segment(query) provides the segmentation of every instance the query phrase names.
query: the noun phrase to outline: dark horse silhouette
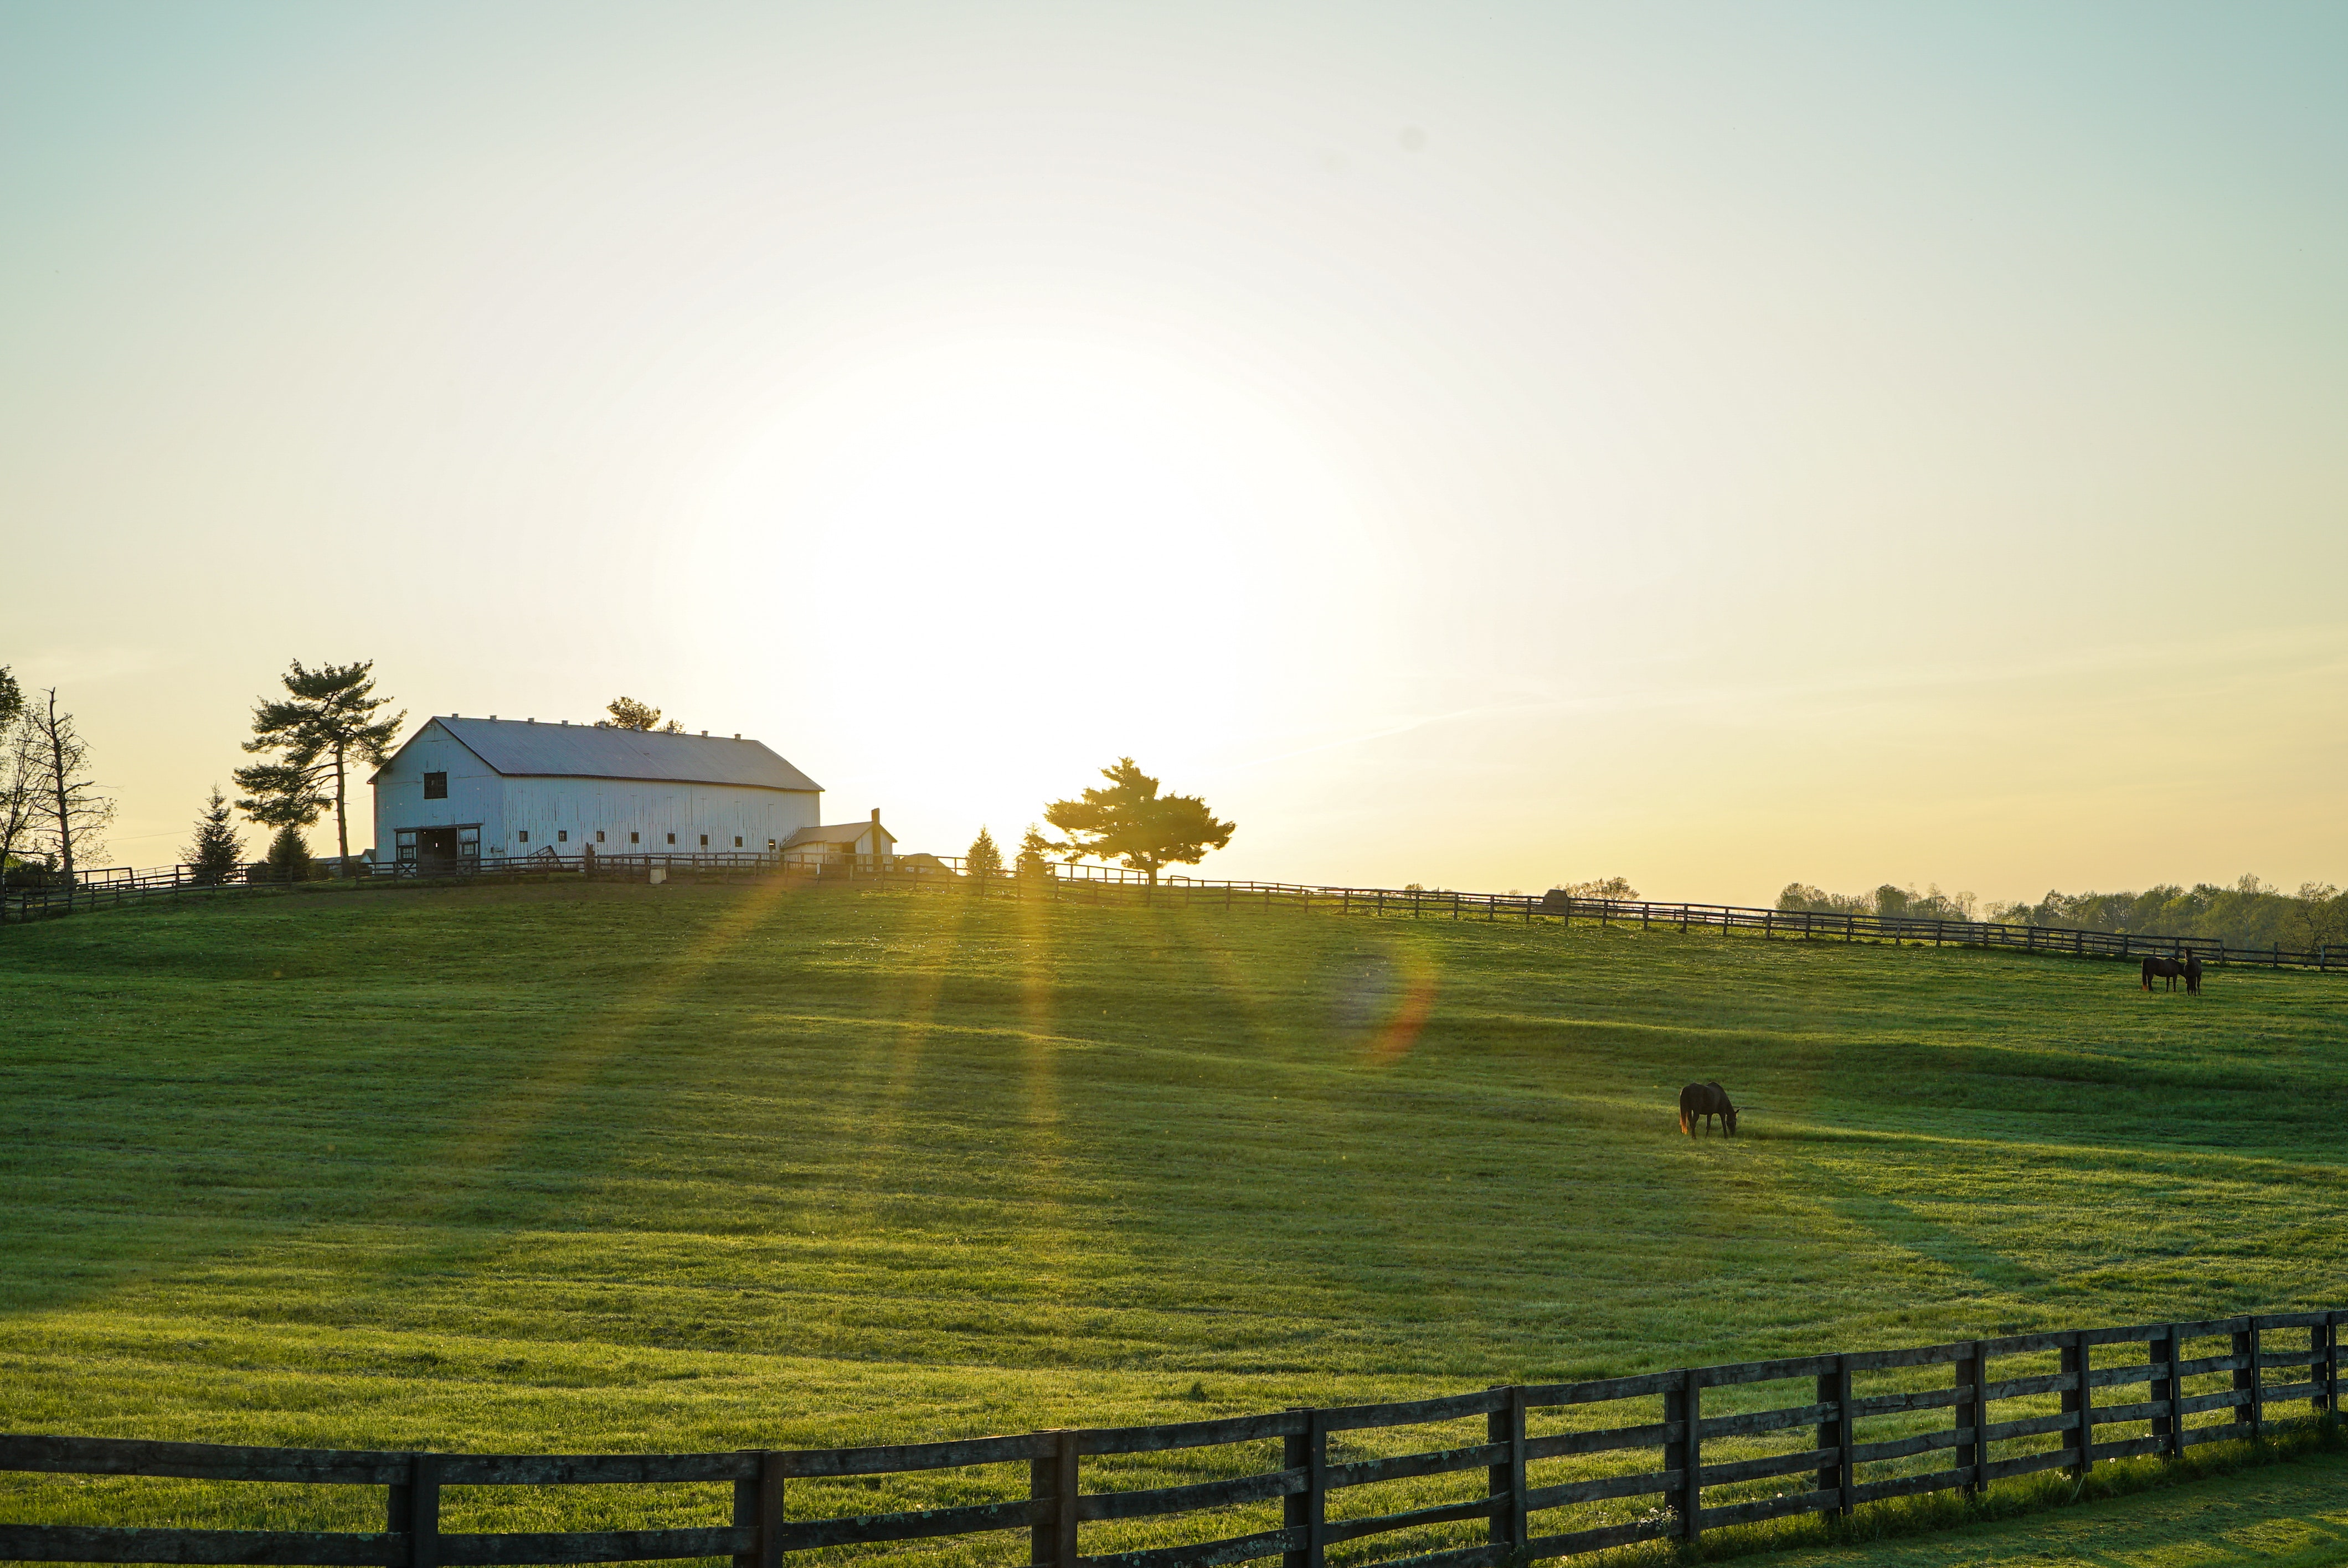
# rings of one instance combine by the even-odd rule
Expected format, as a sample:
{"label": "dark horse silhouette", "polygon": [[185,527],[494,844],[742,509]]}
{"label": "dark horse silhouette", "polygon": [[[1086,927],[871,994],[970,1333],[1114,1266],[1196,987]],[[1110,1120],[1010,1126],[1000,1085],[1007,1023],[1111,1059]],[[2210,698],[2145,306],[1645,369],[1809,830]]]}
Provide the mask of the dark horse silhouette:
{"label": "dark horse silhouette", "polygon": [[1679,1124],[1684,1133],[1693,1136],[1692,1120],[1702,1119],[1709,1131],[1713,1116],[1720,1117],[1727,1135],[1735,1135],[1738,1114],[1725,1091],[1717,1081],[1689,1085],[1682,1090],[1679,1099]]}
{"label": "dark horse silhouette", "polygon": [[2197,953],[2188,953],[2184,961],[2184,975],[2188,994],[2199,994],[2201,989],[2202,971],[2202,963]]}
{"label": "dark horse silhouette", "polygon": [[2166,989],[2171,991],[2175,990],[2177,979],[2188,974],[2186,962],[2175,958],[2146,958],[2142,964],[2142,988],[2147,990],[2153,989],[2152,982],[2157,978],[2165,978],[2168,983]]}

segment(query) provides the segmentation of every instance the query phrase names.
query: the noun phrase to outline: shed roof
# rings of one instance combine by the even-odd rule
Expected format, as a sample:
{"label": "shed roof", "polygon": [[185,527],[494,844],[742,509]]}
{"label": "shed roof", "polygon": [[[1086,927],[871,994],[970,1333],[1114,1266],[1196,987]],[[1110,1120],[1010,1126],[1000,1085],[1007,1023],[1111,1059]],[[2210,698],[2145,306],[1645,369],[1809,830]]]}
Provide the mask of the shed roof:
{"label": "shed roof", "polygon": [[807,827],[796,830],[785,843],[785,848],[809,843],[853,843],[869,832],[877,830],[882,837],[893,843],[895,836],[875,821],[865,821]]}
{"label": "shed roof", "polygon": [[438,716],[431,722],[460,742],[499,774],[636,779],[751,786],[787,791],[818,792],[822,787],[759,741],[555,723]]}

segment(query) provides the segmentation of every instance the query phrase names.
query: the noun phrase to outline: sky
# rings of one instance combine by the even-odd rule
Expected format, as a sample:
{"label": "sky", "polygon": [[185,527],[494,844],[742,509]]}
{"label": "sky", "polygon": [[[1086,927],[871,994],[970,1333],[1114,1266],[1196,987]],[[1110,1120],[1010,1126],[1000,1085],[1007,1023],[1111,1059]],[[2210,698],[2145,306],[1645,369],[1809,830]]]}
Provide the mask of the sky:
{"label": "sky", "polygon": [[825,785],[828,821],[881,812],[904,847],[957,854],[983,823],[1004,842],[1123,754],[1239,825],[1197,875],[1505,890],[1621,874],[1650,897],[1765,902],[1785,885],[1936,884],[1992,898],[2235,877],[2348,881],[2348,7],[2122,5],[139,5],[0,3],[0,661],[76,712],[119,807],[107,861],[169,865],[286,664],[367,660],[413,725],[436,712],[587,722],[625,692],[698,729],[760,737]]}

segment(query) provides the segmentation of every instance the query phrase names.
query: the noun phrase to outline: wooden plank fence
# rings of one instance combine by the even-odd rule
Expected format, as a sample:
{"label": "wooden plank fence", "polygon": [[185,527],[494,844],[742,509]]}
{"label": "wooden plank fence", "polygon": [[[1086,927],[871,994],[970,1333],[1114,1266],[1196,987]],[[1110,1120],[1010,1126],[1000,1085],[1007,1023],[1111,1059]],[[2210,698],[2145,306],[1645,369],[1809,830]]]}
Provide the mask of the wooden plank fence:
{"label": "wooden plank fence", "polygon": [[[1443,1398],[1128,1428],[1058,1430],[964,1440],[846,1449],[685,1454],[513,1455],[275,1449],[38,1435],[0,1435],[0,1471],[382,1487],[382,1529],[374,1532],[241,1531],[0,1523],[0,1559],[67,1562],[375,1565],[391,1568],[724,1558],[738,1568],[779,1568],[791,1553],[1025,1530],[1032,1568],[1199,1568],[1281,1559],[1282,1568],[1322,1568],[1329,1547],[1445,1524],[1480,1526],[1474,1543],[1385,1559],[1396,1568],[1493,1568],[1796,1515],[1838,1514],[1881,1499],[1943,1490],[1974,1494],[2001,1479],[2261,1437],[2281,1405],[2335,1408],[2341,1312],[2332,1310],[2023,1335],[1913,1348],[1791,1358],[1561,1384],[1506,1386]],[[731,1518],[691,1528],[488,1533],[441,1530],[444,1488],[732,1483]],[[986,1502],[870,1514],[792,1518],[793,1483],[1025,1463],[1025,1494]],[[1086,1460],[1265,1443],[1281,1443],[1279,1467],[1200,1483],[1133,1490],[1086,1490]],[[1280,1525],[1221,1534],[1139,1550],[1085,1552],[1085,1525],[1199,1513],[1278,1501]],[[1429,1506],[1333,1518],[1330,1501],[1356,1487],[1456,1473],[1471,1481],[1471,1495]],[[1375,1458],[1332,1460],[1333,1436],[1482,1418],[1482,1439]],[[1735,1409],[1732,1390],[1789,1382],[1796,1403]],[[1768,1433],[1796,1448],[1752,1458],[1711,1458]],[[1605,1503],[1619,1512],[1649,1501],[1639,1515],[1591,1522],[1570,1514]],[[2053,1355],[2055,1369],[1995,1377],[1996,1361],[2043,1363]],[[1905,1428],[1900,1435],[1862,1441],[1867,1426]],[[2100,1428],[2145,1429],[2099,1441]],[[1558,1426],[1580,1415],[1610,1424]]]}
{"label": "wooden plank fence", "polygon": [[[1529,895],[1168,877],[1157,883],[1118,866],[1053,865],[1046,875],[998,874],[973,880],[960,857],[819,856],[743,852],[561,856],[548,852],[429,866],[383,865],[363,876],[322,879],[308,886],[341,888],[584,876],[598,881],[734,880],[780,876],[818,885],[950,888],[983,897],[1084,903],[1154,902],[1193,907],[1314,910],[1411,918],[1570,924],[1575,920],[1681,933],[1708,929],[1787,938],[1984,947],[2060,956],[2132,958],[2197,955],[2207,964],[2330,970],[2330,946],[2299,949],[2230,947],[2217,938],[2106,932],[1998,923],[1708,904],[1575,898],[1560,894]],[[0,896],[0,926],[161,897],[213,897],[289,891],[285,884],[263,880],[200,885],[183,866],[143,871],[125,867],[90,872],[71,887],[21,889]]]}

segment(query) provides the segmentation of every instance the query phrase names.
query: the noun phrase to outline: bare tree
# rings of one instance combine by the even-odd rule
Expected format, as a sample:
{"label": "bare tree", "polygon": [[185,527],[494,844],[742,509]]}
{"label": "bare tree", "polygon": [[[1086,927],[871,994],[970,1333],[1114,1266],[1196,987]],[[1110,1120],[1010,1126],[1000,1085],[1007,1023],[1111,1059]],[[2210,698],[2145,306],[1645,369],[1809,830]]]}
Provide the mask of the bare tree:
{"label": "bare tree", "polygon": [[20,844],[29,848],[36,820],[36,804],[44,775],[31,725],[26,720],[19,702],[0,729],[0,880],[5,880],[7,867]]}
{"label": "bare tree", "polygon": [[78,732],[72,713],[58,711],[56,689],[49,688],[45,702],[28,705],[24,720],[37,780],[34,792],[33,819],[57,855],[67,886],[73,886],[77,858],[87,858],[103,848],[102,834],[115,815],[115,804],[88,775],[88,746]]}

